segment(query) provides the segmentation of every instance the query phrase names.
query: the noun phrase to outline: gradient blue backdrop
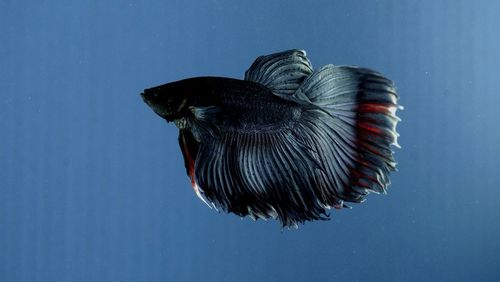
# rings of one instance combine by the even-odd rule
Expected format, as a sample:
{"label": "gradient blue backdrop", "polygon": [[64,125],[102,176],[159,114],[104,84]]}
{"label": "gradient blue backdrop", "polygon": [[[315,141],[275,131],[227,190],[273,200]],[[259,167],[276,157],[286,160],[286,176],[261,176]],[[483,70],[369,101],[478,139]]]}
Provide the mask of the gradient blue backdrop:
{"label": "gradient blue backdrop", "polygon": [[[0,8],[0,281],[489,281],[500,280],[500,172],[500,122],[498,82],[500,78],[500,2],[496,1],[189,1],[24,1],[2,0]],[[381,71],[396,82],[404,109],[399,127],[403,149],[396,152],[400,171],[394,175],[388,196],[371,195],[365,203],[350,210],[333,211],[332,221],[309,223],[294,231],[282,230],[277,222],[254,221],[209,210],[193,193],[184,169],[175,128],[157,117],[138,97],[142,89],[169,81],[200,75],[241,77],[256,56],[291,48],[306,49],[314,66],[318,67],[328,63],[361,65]]]}

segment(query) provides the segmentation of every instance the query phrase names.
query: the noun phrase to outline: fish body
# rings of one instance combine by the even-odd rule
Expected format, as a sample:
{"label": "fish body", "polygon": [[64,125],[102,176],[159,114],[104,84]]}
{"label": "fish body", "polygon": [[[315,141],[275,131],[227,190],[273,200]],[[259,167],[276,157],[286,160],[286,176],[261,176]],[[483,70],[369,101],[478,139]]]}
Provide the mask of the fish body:
{"label": "fish body", "polygon": [[[209,125],[224,132],[236,131],[238,132],[270,130],[283,126],[293,119],[293,115],[300,111],[300,105],[295,102],[287,100],[273,94],[268,87],[254,82],[222,77],[195,77],[174,82],[145,90],[143,96],[146,101],[154,100],[154,93],[179,93],[180,97],[164,95],[169,98],[158,113],[164,118],[169,121],[192,117],[194,123],[203,113],[210,112],[201,118],[210,118],[213,123]],[[176,108],[171,109],[173,104]]]}
{"label": "fish body", "polygon": [[327,219],[327,209],[346,207],[345,202],[361,202],[369,192],[385,193],[390,182],[389,173],[395,169],[396,164],[390,147],[397,144],[396,124],[399,120],[396,115],[398,97],[392,82],[377,72],[364,68],[328,65],[314,71],[303,50],[289,50],[257,58],[246,73],[243,80],[220,77],[194,77],[146,89],[142,95],[144,101],[161,117],[176,124],[179,129],[179,143],[184,159],[186,170],[196,194],[210,206],[242,216],[266,219],[270,217],[277,218],[286,226],[293,226],[308,220]]}

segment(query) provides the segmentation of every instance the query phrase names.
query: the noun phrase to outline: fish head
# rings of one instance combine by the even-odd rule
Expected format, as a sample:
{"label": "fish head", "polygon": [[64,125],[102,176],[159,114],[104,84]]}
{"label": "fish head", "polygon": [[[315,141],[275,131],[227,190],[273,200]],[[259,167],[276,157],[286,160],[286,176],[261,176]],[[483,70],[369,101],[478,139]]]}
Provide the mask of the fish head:
{"label": "fish head", "polygon": [[168,122],[184,119],[189,114],[189,110],[188,108],[192,99],[192,95],[188,84],[179,81],[165,84],[147,89],[145,89],[141,96],[144,102],[157,114]]}
{"label": "fish head", "polygon": [[223,79],[211,77],[195,77],[173,82],[172,82],[144,90],[141,95],[145,103],[157,114],[168,122],[173,122],[180,129],[192,129],[197,126],[206,129],[214,125],[219,117],[221,103],[220,98],[221,89],[223,88],[225,80]]}

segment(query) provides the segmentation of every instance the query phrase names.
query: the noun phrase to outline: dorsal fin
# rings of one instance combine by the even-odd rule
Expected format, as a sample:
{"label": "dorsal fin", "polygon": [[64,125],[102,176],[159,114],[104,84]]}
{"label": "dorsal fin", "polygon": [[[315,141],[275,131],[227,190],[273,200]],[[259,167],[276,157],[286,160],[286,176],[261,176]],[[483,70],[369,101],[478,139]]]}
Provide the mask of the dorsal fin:
{"label": "dorsal fin", "polygon": [[293,94],[299,87],[304,79],[312,73],[312,66],[306,56],[306,52],[302,50],[294,49],[258,57],[251,66],[245,73],[245,80],[260,83],[271,89],[274,93],[281,96],[285,96]]}

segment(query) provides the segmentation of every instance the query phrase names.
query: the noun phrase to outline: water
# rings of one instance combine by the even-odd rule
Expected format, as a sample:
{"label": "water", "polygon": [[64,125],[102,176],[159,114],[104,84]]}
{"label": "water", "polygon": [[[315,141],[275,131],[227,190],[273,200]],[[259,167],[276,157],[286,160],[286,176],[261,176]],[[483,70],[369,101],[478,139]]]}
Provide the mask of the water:
{"label": "water", "polygon": [[[0,281],[441,281],[500,281],[500,216],[499,192],[500,140],[497,81],[500,76],[499,1],[223,1],[178,1],[1,1],[0,6],[0,130]],[[328,63],[361,65],[381,71],[396,82],[405,110],[399,113],[403,120],[399,127],[403,149],[396,152],[400,172],[393,174],[390,192],[387,196],[371,195],[365,203],[350,210],[333,211],[331,221],[308,223],[293,231],[282,231],[278,222],[257,222],[211,211],[192,193],[177,143],[177,130],[156,117],[137,95],[142,89],[169,81],[199,75],[216,75],[240,78],[256,56],[290,48],[306,49],[315,68]]]}

